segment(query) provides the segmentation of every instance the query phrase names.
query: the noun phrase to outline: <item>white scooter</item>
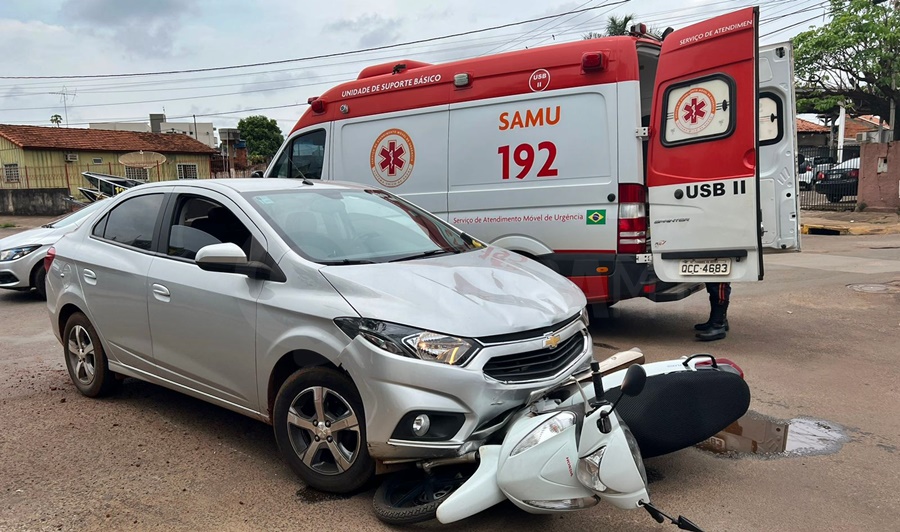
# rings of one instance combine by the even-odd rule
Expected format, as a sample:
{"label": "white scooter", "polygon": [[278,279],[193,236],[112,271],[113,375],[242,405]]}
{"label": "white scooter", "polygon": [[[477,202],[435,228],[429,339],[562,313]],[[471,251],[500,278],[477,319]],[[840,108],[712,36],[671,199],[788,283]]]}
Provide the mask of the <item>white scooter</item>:
{"label": "white scooter", "polygon": [[705,354],[631,367],[602,376],[610,367],[644,360],[639,349],[618,353],[601,363],[592,362],[591,385],[573,378],[570,383],[533,394],[534,400],[512,418],[501,443],[481,445],[476,457],[460,457],[459,463],[478,460],[474,473],[425,463],[422,467],[427,476],[400,476],[387,480],[376,493],[375,510],[381,519],[394,524],[418,522],[436,516],[441,523],[451,523],[473,515],[507,499],[529,513],[555,513],[589,508],[602,500],[622,509],[645,508],[659,523],[668,520],[682,529],[698,531],[699,527],[680,515],[676,520],[651,505],[641,450],[646,447],[645,455],[656,456],[694,445],[723,429],[746,412],[751,398],[740,368],[732,362]]}

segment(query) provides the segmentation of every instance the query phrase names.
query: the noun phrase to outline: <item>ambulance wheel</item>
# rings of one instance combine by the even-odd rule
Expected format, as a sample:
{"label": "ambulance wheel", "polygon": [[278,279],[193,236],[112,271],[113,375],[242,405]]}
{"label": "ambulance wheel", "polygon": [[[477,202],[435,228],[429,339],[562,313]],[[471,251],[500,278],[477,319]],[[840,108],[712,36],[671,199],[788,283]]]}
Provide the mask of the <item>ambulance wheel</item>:
{"label": "ambulance wheel", "polygon": [[377,488],[374,498],[374,512],[381,521],[393,525],[407,525],[435,519],[439,505],[474,474],[474,468],[445,466],[434,469],[430,475],[418,469],[399,472],[390,476]]}

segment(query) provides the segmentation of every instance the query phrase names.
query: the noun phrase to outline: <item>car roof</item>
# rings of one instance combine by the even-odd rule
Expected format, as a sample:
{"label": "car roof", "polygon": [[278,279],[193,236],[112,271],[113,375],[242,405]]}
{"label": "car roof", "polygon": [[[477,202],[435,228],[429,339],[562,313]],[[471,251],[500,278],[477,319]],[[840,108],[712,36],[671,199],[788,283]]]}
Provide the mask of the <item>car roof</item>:
{"label": "car roof", "polygon": [[282,178],[221,178],[219,179],[209,179],[166,181],[151,183],[132,188],[133,190],[166,187],[184,188],[196,187],[214,190],[230,189],[239,193],[252,192],[272,192],[310,188],[330,190],[369,190],[377,187],[366,186],[354,183],[335,181],[307,180]]}

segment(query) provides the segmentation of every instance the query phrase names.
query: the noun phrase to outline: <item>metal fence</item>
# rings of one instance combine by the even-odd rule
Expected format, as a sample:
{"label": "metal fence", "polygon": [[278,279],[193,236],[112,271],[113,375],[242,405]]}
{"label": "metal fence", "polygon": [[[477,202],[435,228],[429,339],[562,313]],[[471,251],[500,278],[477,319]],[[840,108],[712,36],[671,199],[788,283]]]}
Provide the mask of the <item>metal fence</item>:
{"label": "metal fence", "polygon": [[822,191],[817,191],[815,185],[817,172],[828,168],[835,164],[851,159],[860,157],[860,146],[845,146],[840,156],[836,148],[826,147],[813,147],[805,146],[798,149],[804,160],[814,164],[812,173],[800,174],[800,186],[799,201],[801,209],[814,210],[847,211],[855,210],[857,203],[857,195],[848,195],[837,197],[833,194],[826,194]]}

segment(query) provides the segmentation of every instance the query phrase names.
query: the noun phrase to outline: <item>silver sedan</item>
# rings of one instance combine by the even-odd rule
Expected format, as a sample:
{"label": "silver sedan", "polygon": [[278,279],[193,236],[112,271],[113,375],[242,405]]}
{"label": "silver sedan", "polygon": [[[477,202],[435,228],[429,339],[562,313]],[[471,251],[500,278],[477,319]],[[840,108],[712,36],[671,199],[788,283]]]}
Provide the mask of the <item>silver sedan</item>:
{"label": "silver sedan", "polygon": [[146,184],[115,197],[93,221],[61,239],[48,254],[48,308],[74,385],[88,397],[112,392],[125,375],[156,383],[272,424],[278,446],[288,464],[310,487],[344,493],[358,489],[375,474],[376,464],[453,456],[473,451],[508,420],[534,391],[562,382],[592,359],[583,293],[570,281],[531,259],[483,243],[386,191],[354,185],[304,180],[249,179]]}

